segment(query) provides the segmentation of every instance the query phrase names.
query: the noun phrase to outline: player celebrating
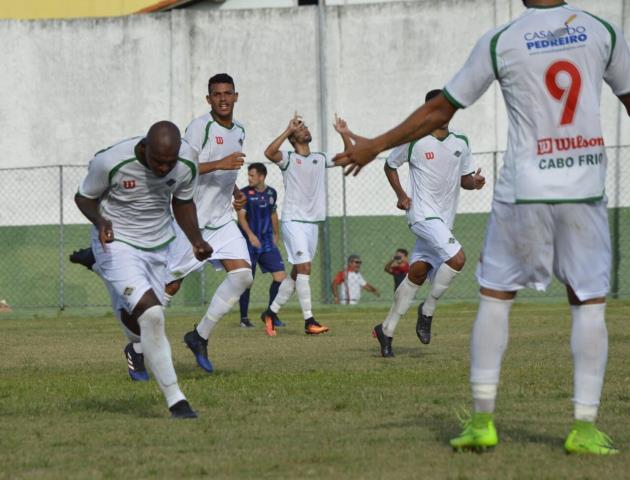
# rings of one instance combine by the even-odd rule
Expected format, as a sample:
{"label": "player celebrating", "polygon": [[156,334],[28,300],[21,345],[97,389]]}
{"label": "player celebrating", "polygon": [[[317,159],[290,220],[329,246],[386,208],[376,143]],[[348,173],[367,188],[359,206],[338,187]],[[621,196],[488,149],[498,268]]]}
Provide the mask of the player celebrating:
{"label": "player celebrating", "polygon": [[483,250],[477,270],[481,299],[471,338],[471,378],[474,413],[461,435],[450,441],[455,449],[485,448],[498,444],[493,415],[502,358],[507,344],[509,312],[517,291],[525,287],[545,289],[553,274],[566,285],[573,323],[571,341],[574,364],[574,423],[564,445],[568,453],[618,454],[609,437],[595,427],[607,359],[608,341],[605,320],[605,305],[609,284],[611,253],[605,194],[606,156],[599,118],[602,80],[607,82],[630,114],[630,50],[620,30],[607,22],[557,0],[523,0],[528,10],[509,24],[492,30],[478,41],[465,65],[445,87],[443,94],[420,107],[399,126],[374,139],[357,141],[356,145],[337,157],[339,165],[348,165],[347,173],[357,173],[381,151],[422,137],[450,119],[458,109],[472,105],[497,78],[506,102],[509,121],[508,146],[500,176],[496,187]]}
{"label": "player celebrating", "polygon": [[168,245],[174,238],[170,214],[170,204],[176,220],[188,238],[192,255],[201,261],[211,256],[212,250],[200,235],[193,196],[197,178],[196,153],[186,142],[182,142],[178,128],[172,123],[163,121],[153,125],[145,138],[138,137],[123,141],[97,153],[90,163],[88,172],[75,197],[78,208],[94,226],[92,237],[92,250],[95,256],[97,271],[103,279],[110,293],[115,312],[131,340],[138,342],[161,389],[173,418],[193,418],[197,417],[179,388],[172,360],[170,346],[165,334],[162,304],[163,280],[166,266]]}
{"label": "player celebrating", "polygon": [[[392,338],[400,317],[406,313],[419,288],[429,276],[433,287],[425,302],[419,306],[416,332],[422,344],[429,344],[431,337],[431,324],[437,301],[446,291],[465,263],[465,253],[451,231],[457,208],[460,186],[465,189],[482,189],[486,179],[480,175],[480,170],[474,172],[472,156],[467,137],[449,130],[446,122],[428,136],[414,142],[396,147],[390,154],[385,165],[385,174],[398,199],[397,208],[407,211],[408,223],[416,238],[408,274],[395,291],[395,300],[384,322],[373,329],[380,344],[381,354],[385,357],[393,357]],[[411,199],[400,184],[397,168],[409,162]],[[441,94],[441,90],[432,90],[426,94],[425,100],[429,101]]]}
{"label": "player celebrating", "polygon": [[[252,274],[255,275],[256,265],[259,264],[263,273],[270,272],[273,279],[269,289],[269,306],[277,295],[280,284],[286,277],[284,266],[280,252],[277,246],[279,237],[279,224],[277,212],[277,194],[276,190],[265,184],[267,169],[262,163],[251,163],[248,168],[248,186],[241,189],[247,200],[245,207],[238,212],[239,225],[247,241],[252,268]],[[246,328],[254,327],[248,317],[250,290],[248,287],[239,299],[241,319],[240,326]],[[285,325],[276,317],[275,326]]]}
{"label": "player celebrating", "polygon": [[[285,189],[281,231],[289,262],[294,265],[290,274],[280,285],[278,293],[269,308],[261,315],[266,327],[266,333],[271,336],[276,336],[274,322],[281,307],[288,301],[294,290],[296,290],[305,322],[305,333],[312,335],[320,334],[330,331],[328,327],[321,325],[314,319],[312,312],[310,282],[311,264],[316,252],[318,237],[318,223],[325,220],[325,169],[333,166],[332,157],[320,152],[311,152],[309,145],[312,140],[311,133],[300,117],[296,113],[283,133],[274,140],[265,150],[265,156],[278,165],[282,172]],[[289,140],[295,151],[281,151],[280,149],[285,140]],[[350,146],[350,140],[347,135],[341,134],[346,146]],[[335,129],[342,120],[337,119]]]}
{"label": "player celebrating", "polygon": [[[214,367],[208,358],[207,345],[209,336],[219,320],[227,313],[245,290],[251,285],[253,278],[246,242],[233,219],[232,196],[240,209],[245,202],[244,196],[236,186],[237,171],[244,163],[242,150],[245,134],[243,126],[233,119],[234,105],[238,99],[233,79],[224,73],[215,75],[209,79],[207,100],[211,107],[211,111],[193,120],[186,130],[185,138],[199,154],[199,181],[195,194],[199,224],[203,230],[202,236],[214,247],[211,262],[217,269],[226,269],[227,275],[215,292],[206,313],[194,329],[185,334],[184,341],[193,353],[199,366],[208,373],[212,373]],[[168,301],[179,289],[184,278],[192,272],[203,268],[204,263],[191,255],[188,240],[179,229],[169,253],[168,272],[165,296]]]}

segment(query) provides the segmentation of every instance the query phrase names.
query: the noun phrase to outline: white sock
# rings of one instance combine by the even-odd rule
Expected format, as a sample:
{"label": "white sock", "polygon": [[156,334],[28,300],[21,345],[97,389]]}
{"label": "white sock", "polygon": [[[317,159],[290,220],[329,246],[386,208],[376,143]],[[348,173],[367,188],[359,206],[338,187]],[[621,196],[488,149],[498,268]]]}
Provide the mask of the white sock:
{"label": "white sock", "polygon": [[139,354],[143,354],[142,344],[139,340],[137,343],[132,343],[132,346],[135,352]]}
{"label": "white sock", "polygon": [[295,288],[297,292],[298,299],[301,307],[304,319],[307,320],[313,316],[312,311],[311,295],[310,282],[310,276],[303,274],[297,274],[295,284]]}
{"label": "white sock", "polygon": [[118,320],[125,335],[131,343],[136,353],[142,353],[141,340],[140,335],[138,335],[129,329],[122,321],[121,310],[116,310],[115,313],[117,320]]}
{"label": "white sock", "polygon": [[420,286],[415,284],[409,280],[408,276],[406,276],[395,291],[395,297],[394,302],[385,320],[382,325],[384,334],[389,337],[393,337],[395,329],[402,315],[406,313],[411,305]]}
{"label": "white sock", "polygon": [[230,271],[215,292],[206,313],[196,327],[197,331],[202,338],[207,339],[218,322],[232,307],[238,300],[243,292],[250,287],[253,281],[252,271],[248,268],[242,268]]}
{"label": "white sock", "polygon": [[571,306],[571,313],[573,322],[571,340],[571,346],[574,364],[574,393],[575,419],[594,422],[596,418],[602,390],[607,360],[608,346],[608,336],[605,321],[605,311],[606,303],[589,305]]}
{"label": "white sock", "polygon": [[166,399],[167,406],[170,407],[179,401],[185,399],[185,397],[179,388],[171,354],[171,349],[165,334],[165,322],[163,310],[161,306],[157,305],[147,309],[138,319],[141,330],[141,341],[146,361]]}
{"label": "white sock", "polygon": [[422,313],[427,316],[433,316],[438,299],[445,293],[454,279],[460,272],[451,268],[450,266],[443,262],[437,271],[434,277],[431,290],[424,302],[422,309]]}
{"label": "white sock", "polygon": [[163,306],[166,307],[170,306],[171,300],[172,302],[173,295],[167,294],[169,293],[164,292],[163,297]]}
{"label": "white sock", "polygon": [[289,274],[282,282],[279,287],[278,292],[275,298],[270,306],[271,312],[278,313],[283,305],[287,302],[293,293],[295,289],[296,283]]}
{"label": "white sock", "polygon": [[[471,338],[471,369],[470,380],[473,386],[473,401],[475,405],[475,411],[490,413],[494,410],[494,406],[496,394],[496,386],[498,385],[502,360],[508,341],[508,323],[510,308],[514,300],[503,300],[481,295],[476,319],[473,328]],[[476,383],[480,387],[475,387]],[[478,399],[474,395],[479,395]]]}

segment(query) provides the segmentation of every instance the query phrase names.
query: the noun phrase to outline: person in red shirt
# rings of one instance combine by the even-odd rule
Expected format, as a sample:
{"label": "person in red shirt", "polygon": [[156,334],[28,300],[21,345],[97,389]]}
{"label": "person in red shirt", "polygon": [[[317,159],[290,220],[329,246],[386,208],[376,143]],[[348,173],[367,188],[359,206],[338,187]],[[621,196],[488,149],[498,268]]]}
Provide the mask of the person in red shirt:
{"label": "person in red shirt", "polygon": [[409,271],[408,256],[408,252],[405,248],[400,248],[395,251],[395,255],[385,264],[384,271],[393,276],[394,280],[394,292],[396,290]]}

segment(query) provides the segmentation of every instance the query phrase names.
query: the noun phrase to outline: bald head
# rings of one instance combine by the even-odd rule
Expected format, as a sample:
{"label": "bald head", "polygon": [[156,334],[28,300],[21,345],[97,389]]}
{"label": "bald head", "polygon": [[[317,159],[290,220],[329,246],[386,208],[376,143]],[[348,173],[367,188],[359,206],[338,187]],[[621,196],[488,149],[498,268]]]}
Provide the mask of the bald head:
{"label": "bald head", "polygon": [[181,135],[177,126],[169,121],[160,121],[151,126],[145,138],[144,151],[145,160],[149,168],[157,175],[161,177],[168,174],[176,164],[181,146]]}

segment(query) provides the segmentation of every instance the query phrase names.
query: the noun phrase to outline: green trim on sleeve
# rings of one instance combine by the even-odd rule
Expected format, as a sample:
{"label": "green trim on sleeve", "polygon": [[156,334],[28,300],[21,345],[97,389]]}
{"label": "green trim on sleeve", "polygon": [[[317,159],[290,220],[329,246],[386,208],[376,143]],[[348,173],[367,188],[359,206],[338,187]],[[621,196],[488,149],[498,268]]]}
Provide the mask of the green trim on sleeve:
{"label": "green trim on sleeve", "polygon": [[453,135],[458,138],[459,138],[465,142],[468,147],[469,147],[469,142],[468,137],[462,134],[458,134],[453,132],[449,132]]}
{"label": "green trim on sleeve", "polygon": [[457,109],[464,109],[465,107],[454,98],[446,88],[443,88],[442,91],[443,94],[449,103],[450,103]]}
{"label": "green trim on sleeve", "polygon": [[282,170],[280,171],[286,171],[288,169],[291,159],[291,154],[295,152],[288,152],[287,164],[284,168],[280,166],[278,167]]}
{"label": "green trim on sleeve", "polygon": [[205,134],[204,139],[202,145],[202,150],[204,148],[207,142],[209,137],[209,133],[211,125],[214,123],[214,120],[210,120],[207,124],[205,128]]}
{"label": "green trim on sleeve", "polygon": [[137,160],[138,159],[134,156],[135,157],[120,162],[110,170],[108,177],[108,182],[111,186],[113,176],[125,165],[129,163]]}
{"label": "green trim on sleeve", "polygon": [[594,197],[590,197],[578,199],[516,199],[515,204],[532,204],[536,203],[549,204],[578,203],[591,203],[596,202],[602,200],[604,195]]}
{"label": "green trim on sleeve", "polygon": [[124,243],[137,249],[144,251],[154,251],[159,250],[165,247],[173,241],[173,240],[177,237],[173,236],[165,242],[159,245],[152,247],[142,247],[121,239],[115,238],[114,241]]}
{"label": "green trim on sleeve", "polygon": [[615,31],[611,24],[600,18],[590,13],[585,11],[584,13],[599,21],[608,31],[611,37],[611,49],[609,58],[605,68],[607,70],[612,60],[614,51],[616,44],[617,39]]}
{"label": "green trim on sleeve", "polygon": [[410,164],[413,150],[414,147],[418,140],[416,140],[409,143],[407,160]]}
{"label": "green trim on sleeve", "polygon": [[490,44],[490,52],[494,74],[497,81],[499,78],[498,65],[497,54],[496,49],[497,51],[497,45],[500,35],[508,29],[512,25],[510,24],[495,34],[492,38]]}
{"label": "green trim on sleeve", "polygon": [[192,161],[179,157],[178,156],[178,160],[184,163],[191,171],[192,175],[192,179],[193,179],[197,176],[197,172],[196,165]]}

